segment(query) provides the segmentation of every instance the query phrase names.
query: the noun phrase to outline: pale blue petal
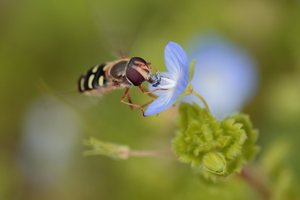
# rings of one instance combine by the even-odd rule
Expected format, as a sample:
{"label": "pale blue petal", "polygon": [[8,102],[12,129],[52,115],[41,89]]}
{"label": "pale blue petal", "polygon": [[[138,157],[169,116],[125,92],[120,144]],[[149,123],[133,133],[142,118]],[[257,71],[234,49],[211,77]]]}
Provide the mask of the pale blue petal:
{"label": "pale blue petal", "polygon": [[189,75],[187,71],[182,71],[185,73],[180,74],[180,77],[179,78],[175,89],[177,94],[178,95],[184,92],[188,84],[189,80]]}
{"label": "pale blue petal", "polygon": [[171,94],[173,93],[165,93],[165,94],[160,96],[149,105],[144,113],[145,117],[146,116],[157,114],[167,109],[172,106],[176,98],[177,97]]}
{"label": "pale blue petal", "polygon": [[165,63],[167,68],[170,73],[177,75],[184,73],[188,73],[188,59],[186,54],[180,45],[174,42],[171,41],[166,45],[165,50]]}

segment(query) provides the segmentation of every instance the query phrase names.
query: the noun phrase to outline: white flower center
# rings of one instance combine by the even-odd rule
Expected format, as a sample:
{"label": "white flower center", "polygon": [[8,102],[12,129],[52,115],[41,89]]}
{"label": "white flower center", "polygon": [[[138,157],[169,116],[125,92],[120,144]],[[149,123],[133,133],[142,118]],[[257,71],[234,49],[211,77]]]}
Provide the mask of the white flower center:
{"label": "white flower center", "polygon": [[161,77],[161,84],[158,86],[162,89],[164,89],[168,90],[173,89],[176,85],[176,81],[167,77]]}

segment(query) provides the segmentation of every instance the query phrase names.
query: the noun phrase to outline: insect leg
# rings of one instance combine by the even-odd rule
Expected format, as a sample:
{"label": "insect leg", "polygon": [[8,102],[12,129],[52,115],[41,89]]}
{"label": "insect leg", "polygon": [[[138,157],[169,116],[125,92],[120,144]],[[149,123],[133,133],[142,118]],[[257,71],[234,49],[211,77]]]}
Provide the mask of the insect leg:
{"label": "insect leg", "polygon": [[134,105],[140,106],[138,107],[134,107],[130,106],[132,110],[133,109],[140,109],[140,111],[141,111],[143,116],[145,116],[144,113],[144,108],[154,101],[154,99],[151,100],[141,105],[135,104],[132,103],[130,95],[130,93],[128,93],[127,100],[128,98],[128,102],[133,104]]}
{"label": "insect leg", "polygon": [[153,99],[141,105],[142,109],[143,108],[147,106],[153,102],[155,100]]}
{"label": "insect leg", "polygon": [[138,86],[142,93],[145,94],[146,94],[152,98],[155,99],[157,96],[153,94],[152,93],[156,91],[163,90],[167,90],[165,89],[159,88],[149,91],[145,89],[140,85],[141,86]]}
{"label": "insect leg", "polygon": [[[132,103],[131,98],[129,93],[129,89],[131,88],[126,88],[124,93],[123,96],[122,96],[120,101],[125,104],[127,105],[132,109],[139,109],[143,110],[142,109],[141,105],[136,104]],[[124,100],[127,98],[128,102]]]}
{"label": "insect leg", "polygon": [[[130,93],[128,91],[127,95],[127,99],[128,103],[133,104]],[[131,104],[130,107],[131,109],[135,109],[134,108]]]}

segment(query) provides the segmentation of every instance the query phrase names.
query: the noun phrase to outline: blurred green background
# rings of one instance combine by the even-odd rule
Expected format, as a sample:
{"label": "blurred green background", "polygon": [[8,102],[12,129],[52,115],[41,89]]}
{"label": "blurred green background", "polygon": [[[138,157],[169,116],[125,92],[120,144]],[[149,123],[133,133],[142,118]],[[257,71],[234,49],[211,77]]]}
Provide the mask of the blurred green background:
{"label": "blurred green background", "polygon": [[[259,143],[262,149],[254,165],[268,166],[269,151],[275,151],[273,155],[281,154],[275,150],[288,149],[277,164],[290,174],[278,185],[292,185],[300,179],[300,159],[299,155],[300,125],[300,2],[295,0],[263,1],[259,0],[247,1],[198,1],[194,0],[180,1],[141,1],[137,0],[117,1],[74,0],[70,1],[46,0],[41,1],[29,0],[0,0],[0,60],[1,80],[0,107],[1,111],[0,122],[1,131],[0,150],[0,199],[56,199],[216,199],[253,199],[258,197],[254,191],[238,179],[213,187],[202,184],[188,166],[177,162],[170,149],[170,143],[176,129],[176,120],[173,109],[157,117],[143,118],[140,112],[131,111],[118,101],[123,91],[116,91],[100,99],[77,95],[77,79],[82,73],[95,64],[116,59],[119,52],[134,56],[141,56],[163,70],[163,48],[170,39],[185,46],[194,38],[213,31],[247,50],[258,64],[260,80],[255,98],[245,106],[245,112],[249,113],[255,127],[260,129]],[[167,152],[168,157],[160,158],[131,158],[125,161],[117,161],[102,157],[82,157],[83,149],[82,140],[90,136],[130,146],[135,149],[159,149]],[[145,100],[138,92],[134,92],[134,99],[141,101]]]}

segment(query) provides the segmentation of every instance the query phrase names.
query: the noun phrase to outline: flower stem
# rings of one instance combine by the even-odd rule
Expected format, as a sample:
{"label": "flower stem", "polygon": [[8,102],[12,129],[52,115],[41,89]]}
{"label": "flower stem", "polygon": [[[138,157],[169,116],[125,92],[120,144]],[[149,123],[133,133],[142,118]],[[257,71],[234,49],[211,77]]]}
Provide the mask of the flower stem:
{"label": "flower stem", "polygon": [[129,153],[130,157],[155,157],[160,156],[159,152],[152,150],[131,150]]}
{"label": "flower stem", "polygon": [[271,199],[271,192],[269,189],[258,176],[255,176],[252,171],[248,168],[243,168],[240,174],[240,177],[254,190],[263,198],[261,199],[267,200]]}
{"label": "flower stem", "polygon": [[199,97],[200,102],[201,100],[204,105],[207,111],[210,112],[210,110],[208,104],[204,98],[205,97],[203,97],[199,94],[193,90],[192,89],[191,94],[195,95],[198,99]]}
{"label": "flower stem", "polygon": [[204,105],[206,110],[210,113],[210,110],[208,104],[204,98],[204,97],[199,94],[193,90],[192,86],[190,84],[187,88],[187,90],[186,95],[190,95],[191,94],[196,96]]}

